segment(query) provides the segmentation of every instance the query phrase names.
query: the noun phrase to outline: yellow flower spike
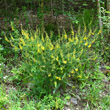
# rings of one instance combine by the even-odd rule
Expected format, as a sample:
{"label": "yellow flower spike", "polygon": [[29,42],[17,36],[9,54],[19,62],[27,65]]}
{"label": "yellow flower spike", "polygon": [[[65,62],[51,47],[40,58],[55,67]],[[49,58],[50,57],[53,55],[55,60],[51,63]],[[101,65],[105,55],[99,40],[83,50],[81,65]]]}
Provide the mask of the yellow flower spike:
{"label": "yellow flower spike", "polygon": [[23,49],[21,45],[19,43],[19,48],[22,50]]}
{"label": "yellow flower spike", "polygon": [[11,41],[9,40],[8,39],[5,35],[5,39],[8,43],[9,42]]}
{"label": "yellow flower spike", "polygon": [[10,34],[12,40],[14,40],[13,36]]}
{"label": "yellow flower spike", "polygon": [[48,77],[51,77],[51,73],[50,74],[49,72]]}
{"label": "yellow flower spike", "polygon": [[77,73],[78,69],[78,68],[76,68],[75,70]]}
{"label": "yellow flower spike", "polygon": [[25,43],[23,38],[20,38],[20,40],[24,47]]}
{"label": "yellow flower spike", "polygon": [[91,44],[87,47],[90,48],[91,48]]}
{"label": "yellow flower spike", "polygon": [[24,35],[26,39],[29,39],[29,35],[28,32],[27,32],[22,29],[22,35]]}
{"label": "yellow flower spike", "polygon": [[87,42],[83,45],[87,46],[88,44],[88,42]]}

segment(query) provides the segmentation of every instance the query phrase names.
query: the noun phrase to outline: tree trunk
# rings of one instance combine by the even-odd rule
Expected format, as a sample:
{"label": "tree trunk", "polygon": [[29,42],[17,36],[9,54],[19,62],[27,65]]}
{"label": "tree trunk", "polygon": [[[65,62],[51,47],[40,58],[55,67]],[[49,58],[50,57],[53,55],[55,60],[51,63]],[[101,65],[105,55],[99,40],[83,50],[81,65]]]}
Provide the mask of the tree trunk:
{"label": "tree trunk", "polygon": [[108,19],[108,27],[109,25],[108,30],[108,34],[110,34],[110,0],[107,0],[107,11],[109,11],[108,15],[107,13]]}
{"label": "tree trunk", "polygon": [[100,0],[97,0],[97,9],[99,22],[99,27],[101,31],[102,31],[101,36],[103,36],[103,25],[101,17],[101,9],[100,4]]}

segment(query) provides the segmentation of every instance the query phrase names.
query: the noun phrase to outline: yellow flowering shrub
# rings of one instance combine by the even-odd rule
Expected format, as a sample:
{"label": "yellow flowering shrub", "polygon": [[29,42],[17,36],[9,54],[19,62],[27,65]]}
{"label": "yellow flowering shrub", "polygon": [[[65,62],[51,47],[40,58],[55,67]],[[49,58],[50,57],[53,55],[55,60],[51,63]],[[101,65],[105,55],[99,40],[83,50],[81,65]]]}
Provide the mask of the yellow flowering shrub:
{"label": "yellow flowering shrub", "polygon": [[[86,28],[84,28],[84,32],[81,34],[79,30],[76,34],[72,28],[71,33],[69,37],[65,31],[64,32],[59,38],[59,39],[54,42],[52,42],[51,38],[47,33],[43,34],[38,30],[34,32],[29,32],[26,30],[21,29],[21,33],[20,37],[17,40],[13,38],[15,37],[10,36],[10,40],[5,36],[6,41],[11,43],[15,51],[21,52],[22,61],[18,68],[15,70],[19,72],[12,72],[15,74],[14,77],[26,83],[31,83],[35,86],[33,87],[37,92],[35,93],[42,93],[42,94],[54,91],[60,87],[65,87],[65,85],[69,82],[70,78],[73,79],[80,81],[78,80],[84,80],[90,77],[92,76],[90,75],[89,71],[91,67],[94,72],[95,66],[94,68],[95,61],[92,60],[96,57],[95,53],[91,53],[92,46],[93,44],[94,46],[93,41],[97,40],[98,36],[98,34],[91,30],[89,31],[91,32],[86,32]],[[95,37],[91,37],[93,32]],[[91,65],[89,64],[94,63]],[[72,88],[74,85],[73,83]]]}

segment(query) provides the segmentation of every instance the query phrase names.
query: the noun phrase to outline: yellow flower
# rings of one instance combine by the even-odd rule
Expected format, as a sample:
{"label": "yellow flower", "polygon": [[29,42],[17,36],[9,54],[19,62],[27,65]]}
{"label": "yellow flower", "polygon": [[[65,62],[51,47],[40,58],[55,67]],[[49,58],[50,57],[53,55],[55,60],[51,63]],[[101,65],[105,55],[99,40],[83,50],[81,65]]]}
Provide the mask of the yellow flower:
{"label": "yellow flower", "polygon": [[51,43],[50,48],[50,50],[53,50],[54,47]]}
{"label": "yellow flower", "polygon": [[93,31],[91,34],[94,35]]}
{"label": "yellow flower", "polygon": [[94,60],[98,59],[97,58],[97,56],[92,59]]}
{"label": "yellow flower", "polygon": [[54,58],[53,54],[52,53],[51,58]]}
{"label": "yellow flower", "polygon": [[19,48],[22,50],[23,49],[21,45],[19,43]]}
{"label": "yellow flower", "polygon": [[61,70],[63,70],[62,66],[60,69]]}
{"label": "yellow flower", "polygon": [[56,109],[60,108],[59,107],[59,104],[56,100]]}
{"label": "yellow flower", "polygon": [[16,52],[18,49],[15,45],[14,48]]}
{"label": "yellow flower", "polygon": [[108,50],[110,48],[107,47],[104,49]]}
{"label": "yellow flower", "polygon": [[64,60],[63,63],[66,64],[67,64],[67,61]]}
{"label": "yellow flower", "polygon": [[51,73],[50,74],[49,72],[48,77],[51,77]]}
{"label": "yellow flower", "polygon": [[31,40],[34,41],[34,39],[31,35]]}
{"label": "yellow flower", "polygon": [[88,47],[89,49],[91,47],[91,43]]}
{"label": "yellow flower", "polygon": [[76,68],[75,70],[77,73],[78,69],[78,68]]}
{"label": "yellow flower", "polygon": [[11,27],[12,29],[13,32],[15,30],[14,27],[14,26]]}
{"label": "yellow flower", "polygon": [[73,86],[72,85],[72,89],[75,89],[77,87]]}
{"label": "yellow flower", "polygon": [[98,35],[102,33],[101,32],[103,31],[99,30]]}
{"label": "yellow flower", "polygon": [[67,39],[67,34],[64,34],[64,38]]}
{"label": "yellow flower", "polygon": [[57,55],[56,61],[59,61],[57,60],[59,59]]}
{"label": "yellow flower", "polygon": [[79,63],[80,59],[79,58],[76,59]]}
{"label": "yellow flower", "polygon": [[42,46],[38,43],[37,46],[38,47]]}
{"label": "yellow flower", "polygon": [[14,40],[13,36],[11,35],[10,35],[12,40]]}
{"label": "yellow flower", "polygon": [[22,29],[22,35],[24,35],[26,39],[29,39],[29,34],[25,31]]}
{"label": "yellow flower", "polygon": [[71,33],[73,37],[74,35],[74,31],[72,29]]}
{"label": "yellow flower", "polygon": [[69,77],[71,77],[70,73],[68,76]]}
{"label": "yellow flower", "polygon": [[42,40],[44,43],[44,37],[42,35]]}
{"label": "yellow flower", "polygon": [[72,70],[71,72],[73,75],[74,71],[74,70]]}
{"label": "yellow flower", "polygon": [[22,38],[20,38],[21,43],[22,41],[23,47],[25,44],[24,39]]}
{"label": "yellow flower", "polygon": [[36,59],[34,58],[33,57],[33,61],[36,62]]}
{"label": "yellow flower", "polygon": [[5,35],[5,40],[8,42],[10,42],[6,36]]}
{"label": "yellow flower", "polygon": [[87,40],[87,37],[85,35],[84,40]]}
{"label": "yellow flower", "polygon": [[70,42],[74,41],[70,38],[68,38],[69,42]]}
{"label": "yellow flower", "polygon": [[60,48],[60,46],[57,42],[56,47],[56,48]]}
{"label": "yellow flower", "polygon": [[82,77],[82,75],[78,75],[80,76],[76,76],[81,79]]}
{"label": "yellow flower", "polygon": [[83,41],[80,41],[81,44]]}
{"label": "yellow flower", "polygon": [[41,53],[41,51],[42,50],[38,49],[38,53]]}
{"label": "yellow flower", "polygon": [[45,50],[44,46],[41,46],[41,49],[44,50]]}
{"label": "yellow flower", "polygon": [[13,42],[10,42],[11,46],[13,47],[15,46],[11,43]]}
{"label": "yellow flower", "polygon": [[87,46],[89,44],[87,42],[83,45]]}
{"label": "yellow flower", "polygon": [[55,80],[54,84],[56,88],[57,86],[57,82]]}
{"label": "yellow flower", "polygon": [[58,80],[61,80],[61,78],[56,76],[57,81]]}
{"label": "yellow flower", "polygon": [[78,40],[77,33],[75,37],[76,43],[77,45],[79,40],[79,38]]}
{"label": "yellow flower", "polygon": [[84,32],[86,32],[86,26],[84,26]]}

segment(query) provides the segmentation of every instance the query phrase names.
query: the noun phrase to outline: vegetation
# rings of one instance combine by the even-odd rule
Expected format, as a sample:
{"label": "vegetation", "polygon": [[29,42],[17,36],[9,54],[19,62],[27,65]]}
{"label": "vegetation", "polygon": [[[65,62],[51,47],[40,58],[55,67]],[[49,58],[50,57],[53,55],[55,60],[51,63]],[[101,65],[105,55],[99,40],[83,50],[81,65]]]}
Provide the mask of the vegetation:
{"label": "vegetation", "polygon": [[44,0],[5,0],[6,1],[1,0],[0,5],[1,9],[0,10],[0,52],[0,109],[3,110],[77,110],[109,110],[110,108],[110,46],[109,41],[110,43],[109,35],[110,37],[110,1],[108,0],[69,0]]}

